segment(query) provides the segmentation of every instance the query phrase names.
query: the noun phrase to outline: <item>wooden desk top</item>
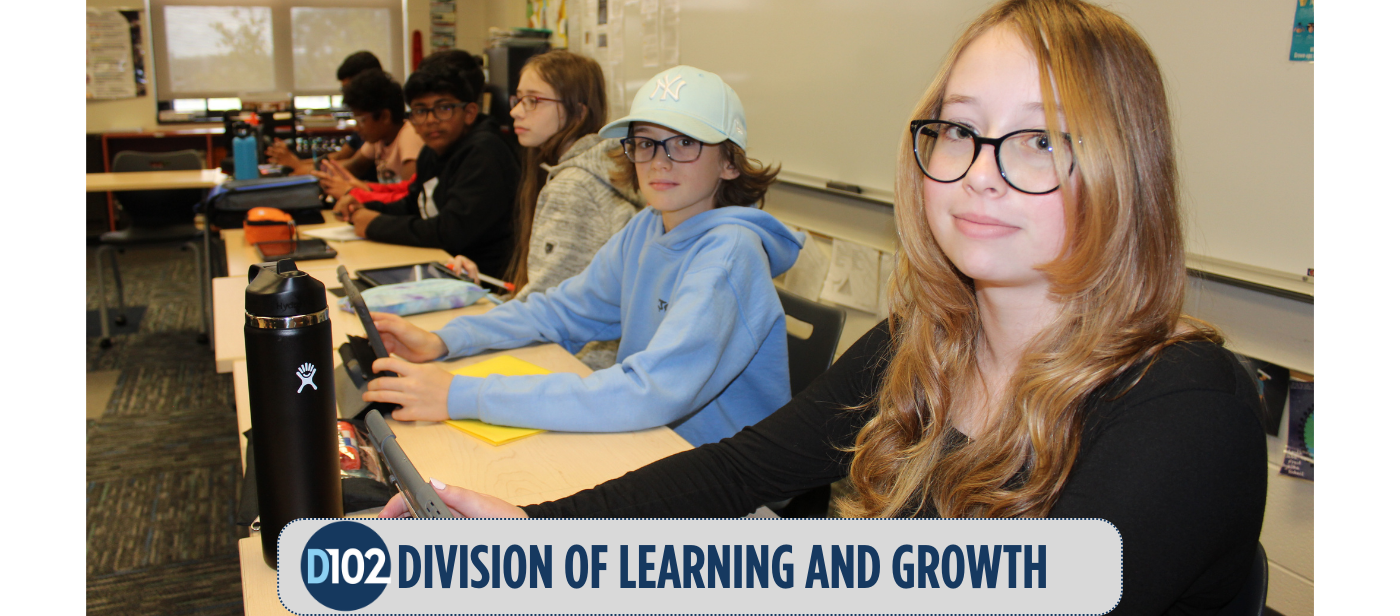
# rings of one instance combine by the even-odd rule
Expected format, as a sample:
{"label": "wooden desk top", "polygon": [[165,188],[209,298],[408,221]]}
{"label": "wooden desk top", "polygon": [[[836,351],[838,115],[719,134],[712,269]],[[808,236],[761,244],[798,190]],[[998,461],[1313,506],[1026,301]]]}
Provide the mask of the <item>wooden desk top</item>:
{"label": "wooden desk top", "polygon": [[[334,260],[307,261],[299,264],[305,268],[317,268],[323,263],[344,264],[352,273],[357,270],[447,260],[451,256],[441,249],[416,247],[381,243],[367,240],[327,243],[339,253]],[[225,242],[228,271],[231,276],[246,275],[249,265],[260,262],[254,248],[245,241],[243,230],[239,228],[220,231]],[[320,224],[298,226],[299,230],[344,226],[348,223],[336,221],[328,210],[323,210],[323,218],[327,221]],[[334,272],[334,264],[329,267]]]}
{"label": "wooden desk top", "polygon": [[[244,357],[243,325],[244,321],[244,294],[249,266],[260,262],[254,248],[246,243],[242,228],[220,231],[226,246],[228,277],[213,279],[212,284],[213,326],[211,334],[215,351],[217,371],[224,374],[232,370],[233,362]],[[363,240],[344,242],[328,242],[338,253],[337,258],[298,262],[298,267],[326,285],[327,289],[340,287],[336,275],[336,266],[343,265],[353,273],[358,270],[447,260],[450,255],[439,249],[395,245]],[[481,313],[492,305],[484,300],[476,305],[457,311],[446,311],[412,316],[409,320],[427,329],[438,329],[456,315]],[[333,333],[348,332],[363,335],[359,322],[352,314],[341,311],[331,303]],[[323,211],[323,217],[329,221],[314,225],[299,225],[299,230],[345,225],[331,218],[329,211]],[[339,299],[328,293],[328,303]]]}
{"label": "wooden desk top", "polygon": [[217,169],[130,172],[116,173],[87,173],[86,192],[99,192],[133,190],[180,189],[198,188],[203,189],[212,188],[227,180],[227,176]]}

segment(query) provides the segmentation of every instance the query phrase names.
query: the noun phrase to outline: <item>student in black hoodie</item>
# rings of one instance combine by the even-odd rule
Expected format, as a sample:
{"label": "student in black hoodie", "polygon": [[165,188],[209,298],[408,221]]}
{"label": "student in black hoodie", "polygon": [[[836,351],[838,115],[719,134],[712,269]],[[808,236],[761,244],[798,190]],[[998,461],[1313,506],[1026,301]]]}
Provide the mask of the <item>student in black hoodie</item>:
{"label": "student in black hoodie", "polygon": [[454,255],[464,255],[478,264],[481,272],[503,277],[513,251],[514,200],[520,167],[493,120],[479,112],[478,93],[469,75],[447,62],[421,66],[404,84],[405,97],[410,106],[409,119],[426,145],[418,159],[417,176],[404,199],[389,203],[343,200],[337,206],[337,215],[349,219],[358,235],[380,242],[440,248]]}

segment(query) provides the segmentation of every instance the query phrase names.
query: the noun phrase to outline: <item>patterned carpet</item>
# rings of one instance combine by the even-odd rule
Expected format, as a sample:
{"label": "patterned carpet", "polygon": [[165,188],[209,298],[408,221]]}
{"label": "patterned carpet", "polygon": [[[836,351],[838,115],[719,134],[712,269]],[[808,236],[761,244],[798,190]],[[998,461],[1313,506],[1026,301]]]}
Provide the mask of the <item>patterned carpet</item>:
{"label": "patterned carpet", "polygon": [[[135,334],[114,336],[112,349],[100,349],[96,338],[87,339],[87,371],[120,370],[116,387],[101,419],[87,421],[87,610],[89,614],[241,614],[243,610],[237,544],[239,530],[234,523],[241,477],[232,378],[215,372],[212,349],[195,341],[200,319],[196,272],[188,252],[155,249],[119,255],[127,304],[148,306]],[[87,310],[97,309],[96,275],[89,248]],[[116,301],[107,268],[109,301]]]}

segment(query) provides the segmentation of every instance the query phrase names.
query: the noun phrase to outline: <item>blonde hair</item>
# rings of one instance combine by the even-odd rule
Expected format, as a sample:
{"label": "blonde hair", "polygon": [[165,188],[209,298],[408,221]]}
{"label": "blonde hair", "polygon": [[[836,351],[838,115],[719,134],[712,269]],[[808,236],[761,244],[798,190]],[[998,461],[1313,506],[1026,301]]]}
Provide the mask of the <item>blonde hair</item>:
{"label": "blonde hair", "polygon": [[837,503],[845,515],[862,517],[912,515],[931,505],[944,517],[1045,516],[1056,501],[1075,462],[1083,426],[1085,405],[1104,385],[1169,344],[1188,339],[1220,340],[1214,330],[1181,314],[1186,276],[1177,198],[1177,176],[1166,95],[1156,61],[1144,41],[1124,20],[1103,8],[1075,0],[1009,0],[992,7],[971,24],[954,45],[937,76],[914,111],[912,119],[938,118],[953,66],[972,41],[996,27],[1007,27],[1022,39],[1038,63],[1043,101],[1058,101],[1064,127],[1053,104],[1045,104],[1047,129],[1056,141],[1064,130],[1074,137],[1075,181],[1060,164],[1067,236],[1058,257],[1042,267],[1062,313],[1030,342],[983,434],[962,446],[950,446],[949,406],[955,392],[966,391],[979,379],[975,353],[982,326],[971,280],[956,269],[935,242],[924,213],[922,175],[914,159],[910,134],[904,133],[897,170],[895,211],[902,244],[889,294],[894,352],[873,405],[877,412],[856,438],[851,473],[856,495]]}

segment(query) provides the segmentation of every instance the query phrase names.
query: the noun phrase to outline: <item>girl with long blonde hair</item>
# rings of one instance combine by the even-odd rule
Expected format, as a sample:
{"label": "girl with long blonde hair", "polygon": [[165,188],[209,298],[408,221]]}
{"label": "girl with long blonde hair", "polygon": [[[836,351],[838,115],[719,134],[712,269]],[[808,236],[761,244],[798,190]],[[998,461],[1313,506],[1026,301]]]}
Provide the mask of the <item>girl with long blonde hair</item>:
{"label": "girl with long blonde hair", "polygon": [[[743,515],[758,506],[849,475],[855,493],[836,504],[846,516],[1039,517],[1104,518],[1120,529],[1124,548],[1123,596],[1114,614],[1215,613],[1240,592],[1255,554],[1265,500],[1266,452],[1254,385],[1211,328],[1182,315],[1185,271],[1171,126],[1160,70],[1142,38],[1120,16],[1078,0],[1006,0],[983,13],[961,36],[910,118],[897,169],[895,211],[902,244],[890,292],[891,317],[857,342],[817,382],[766,420],[727,440],[667,459],[569,498],[519,509],[486,495],[444,486],[439,492],[463,514],[583,517],[708,517]],[[386,516],[403,509],[391,501]]]}

